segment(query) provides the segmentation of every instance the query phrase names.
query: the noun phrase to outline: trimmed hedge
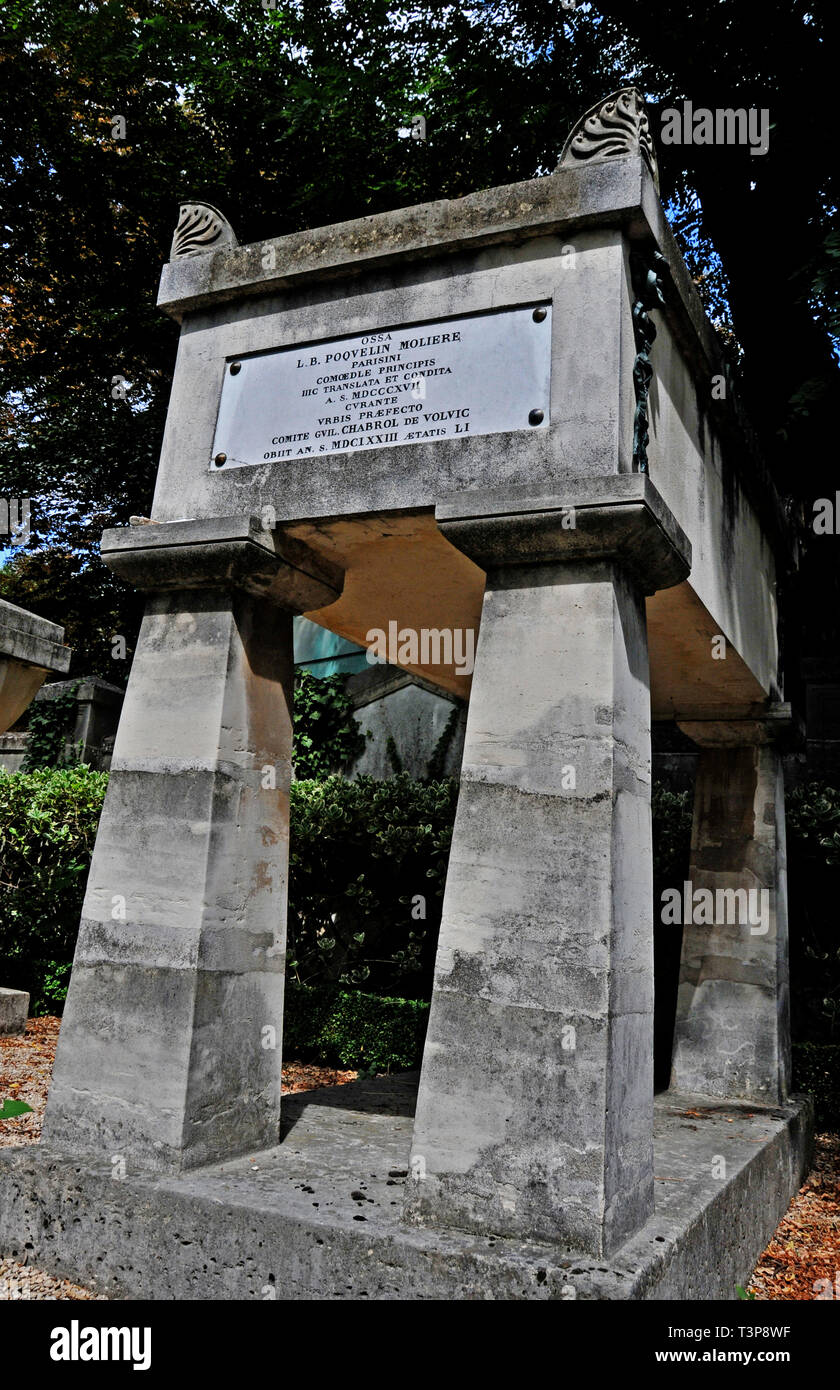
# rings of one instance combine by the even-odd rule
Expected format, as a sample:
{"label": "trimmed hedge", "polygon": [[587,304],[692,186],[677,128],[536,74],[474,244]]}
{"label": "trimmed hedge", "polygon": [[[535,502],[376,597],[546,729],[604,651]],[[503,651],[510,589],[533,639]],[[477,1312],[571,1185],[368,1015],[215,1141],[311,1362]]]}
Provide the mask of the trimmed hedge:
{"label": "trimmed hedge", "polygon": [[419,1067],[428,1020],[429,1005],[420,1001],[375,996],[355,991],[338,992],[288,983],[286,991],[283,1050],[285,1056],[318,1061],[368,1071],[404,1070]]}
{"label": "trimmed hedge", "polygon": [[840,1130],[840,1044],[824,1044],[806,1042],[793,1044],[793,1067],[792,1090],[813,1094],[815,1105],[815,1124],[818,1129]]}
{"label": "trimmed hedge", "polygon": [[299,781],[292,784],[287,974],[295,983],[354,989],[386,997],[429,998],[457,795],[456,780],[419,783],[403,772],[385,781],[362,776],[352,782],[337,776],[321,781]]}
{"label": "trimmed hedge", "polygon": [[0,981],[5,986],[30,991],[30,1013],[55,1012],[64,1000],[80,917],[88,871],[108,776],[81,766],[12,774],[0,771]]}
{"label": "trimmed hedge", "polygon": [[[404,774],[384,782],[368,778],[294,782],[291,791],[291,848],[288,935],[289,983],[354,989],[386,997],[429,997],[457,789],[454,780],[420,784]],[[108,777],[85,766],[0,776],[0,979],[5,985],[30,990],[32,1013],[57,1011],[63,1001],[81,913],[87,874]]]}

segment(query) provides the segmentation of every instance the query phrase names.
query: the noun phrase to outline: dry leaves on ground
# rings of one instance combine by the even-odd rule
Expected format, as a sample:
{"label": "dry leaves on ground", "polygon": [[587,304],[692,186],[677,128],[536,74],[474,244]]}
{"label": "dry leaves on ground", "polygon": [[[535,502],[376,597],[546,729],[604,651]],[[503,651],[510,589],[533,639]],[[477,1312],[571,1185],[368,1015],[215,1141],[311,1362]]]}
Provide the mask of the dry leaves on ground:
{"label": "dry leaves on ground", "polygon": [[28,1021],[25,1034],[0,1037],[0,1102],[7,1098],[25,1102],[32,1107],[31,1113],[7,1120],[0,1120],[0,1146],[17,1146],[36,1142],[40,1137],[43,1114],[51,1077],[60,1022],[57,1017],[33,1018]]}
{"label": "dry leaves on ground", "polygon": [[759,1260],[748,1290],[759,1300],[803,1301],[818,1298],[840,1297],[840,1134],[819,1134],[816,1138],[814,1165],[808,1178],[795,1198],[767,1248]]}

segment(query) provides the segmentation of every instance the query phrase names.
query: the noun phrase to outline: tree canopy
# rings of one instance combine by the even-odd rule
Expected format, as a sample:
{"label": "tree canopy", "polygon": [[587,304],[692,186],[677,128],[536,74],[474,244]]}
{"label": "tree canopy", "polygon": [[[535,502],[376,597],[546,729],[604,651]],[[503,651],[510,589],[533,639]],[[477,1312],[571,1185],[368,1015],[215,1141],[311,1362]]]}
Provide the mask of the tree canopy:
{"label": "tree canopy", "polygon": [[[0,196],[3,250],[0,388],[0,495],[33,497],[33,540],[0,574],[0,593],[53,616],[61,603],[54,581],[99,595],[88,616],[102,629],[85,640],[87,668],[113,632],[136,624],[137,604],[106,578],[96,554],[101,528],[149,511],[175,353],[178,328],[155,309],[156,287],[182,200],[203,198],[224,210],[242,242],[544,174],[554,167],[569,127],[590,104],[623,84],[637,84],[656,112],[685,98],[709,106],[770,108],[770,151],[757,158],[741,147],[659,146],[664,198],[701,293],[729,346],[738,345],[745,398],[781,487],[809,499],[819,494],[831,467],[823,446],[836,383],[840,254],[835,170],[830,155],[832,64],[828,0],[767,0],[758,18],[752,0],[667,4],[662,0],[600,0],[566,8],[556,0],[488,0],[484,3],[395,5],[385,0],[48,0],[0,0]],[[426,118],[426,141],[405,138],[413,114]]]}

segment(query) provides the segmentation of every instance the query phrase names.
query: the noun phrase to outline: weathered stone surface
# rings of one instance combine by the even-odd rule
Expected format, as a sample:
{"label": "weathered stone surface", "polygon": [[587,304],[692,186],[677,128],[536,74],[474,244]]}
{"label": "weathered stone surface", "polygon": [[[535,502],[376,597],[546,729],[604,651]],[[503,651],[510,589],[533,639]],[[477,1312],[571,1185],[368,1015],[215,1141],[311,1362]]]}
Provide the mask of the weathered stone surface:
{"label": "weathered stone surface", "polygon": [[[650,176],[639,156],[629,155],[507,188],[483,191],[462,200],[408,209],[171,264],[163,274],[184,321],[153,511],[161,522],[273,506],[278,522],[330,527],[337,517],[358,517],[359,530],[381,529],[381,564],[388,564],[392,514],[430,508],[454,493],[521,487],[547,494],[562,492],[568,478],[619,476],[632,471],[634,345],[629,255],[640,243],[665,255],[670,269],[665,306],[658,312],[650,401],[650,476],[694,550],[690,583],[713,628],[732,644],[755,680],[754,699],[779,698],[775,552],[786,543],[775,491],[744,441],[729,399],[712,394],[712,377],[723,372],[714,339],[662,214]],[[550,428],[471,438],[464,436],[401,445],[398,463],[391,448],[315,453],[214,474],[212,452],[222,384],[233,358],[404,326],[548,301],[553,305]],[[345,592],[356,607],[366,598],[371,569],[352,569],[360,548],[349,534],[340,563],[352,572]],[[437,556],[418,547],[416,588],[429,583]],[[339,604],[331,617],[336,630],[359,639]],[[690,660],[705,667],[708,648],[698,638]],[[687,644],[697,633],[683,614],[678,634]],[[717,685],[735,675],[733,662],[714,671]],[[462,613],[447,621],[464,627]]]}
{"label": "weathered stone surface", "polygon": [[402,767],[414,777],[422,778],[428,775],[430,755],[447,729],[451,716],[456,715],[455,727],[449,738],[440,775],[458,776],[462,759],[466,709],[459,702],[441,697],[435,687],[391,666],[372,666],[349,677],[345,689],[353,705],[354,716],[360,732],[374,734],[352,764],[351,776],[363,775],[386,779],[393,775],[393,765],[388,754],[388,740],[393,737]]}
{"label": "weathered stone surface", "polygon": [[[249,596],[192,592],[189,610],[176,594],[150,599],[141,630],[112,761],[110,779],[92,863],[45,1125],[50,1141],[71,1150],[100,1151],[157,1167],[191,1165],[272,1140],[279,1112],[287,845],[287,798],[290,775],[292,659],[290,614]],[[277,1050],[260,1045],[266,1026],[276,1031]]]}
{"label": "weathered stone surface", "polygon": [[691,571],[691,544],[647,476],[638,473],[599,478],[569,478],[551,495],[535,495],[526,490],[473,491],[442,500],[436,507],[436,521],[448,540],[486,570],[497,564],[527,564],[614,558],[628,574],[639,591],[645,594],[679,584]]}
{"label": "weathered stone surface", "polygon": [[169,261],[162,274],[157,304],[178,319],[184,312],[248,295],[286,290],[302,281],[373,271],[410,257],[414,261],[552,234],[562,226],[583,228],[595,222],[610,224],[644,218],[660,226],[664,220],[650,175],[641,157],[630,157],[591,169],[564,168],[547,177],[476,192],[455,200],[443,200],[312,229],[194,259]]}
{"label": "weathered stone surface", "polygon": [[678,725],[681,731],[700,747],[715,748],[740,748],[772,744],[787,749],[799,745],[803,732],[802,722],[789,702],[776,702],[765,707],[753,718],[678,720]]}
{"label": "weathered stone surface", "polygon": [[[405,1212],[411,1222],[539,1239],[559,1235],[596,1254],[611,1251],[643,1223],[651,1211],[652,983],[652,901],[646,866],[650,861],[650,706],[643,592],[680,581],[687,573],[689,545],[648,480],[636,476],[571,484],[558,498],[478,494],[442,503],[436,514],[443,533],[487,569],[487,586],[467,725],[458,810],[449,865]],[[563,526],[564,506],[575,505],[574,526]]]}
{"label": "weathered stone surface", "polygon": [[642,868],[650,857],[649,708],[643,603],[614,566],[593,564],[514,566],[489,572],[465,743],[459,803],[447,878],[434,988],[412,1151],[416,1177],[407,1194],[406,1215],[415,1222],[540,1239],[554,1235],[597,1253],[615,1248],[651,1211],[652,955],[650,883]]}
{"label": "weathered stone surface", "polygon": [[0,1035],[7,1035],[25,1032],[28,1014],[30,996],[28,992],[0,987]]}
{"label": "weathered stone surface", "polygon": [[734,1300],[736,1283],[744,1284],[808,1169],[811,1129],[810,1108],[800,1101],[775,1111],[682,1094],[657,1097],[654,1110],[656,1209],[637,1235],[612,1256],[593,1258],[561,1241],[541,1242],[403,1226],[400,1199],[409,1162],[414,1078],[402,1077],[287,1097],[281,1145],[213,1168],[154,1178],[136,1170],[130,1159],[122,1182],[106,1158],[72,1161],[39,1145],[0,1151],[0,1250],[118,1297],[166,1300],[549,1300]]}
{"label": "weathered stone surface", "polygon": [[[120,534],[121,554],[142,567],[144,584],[153,584],[156,564],[165,590],[149,599],[131,672],[91,868],[44,1131],[50,1143],[75,1151],[98,1152],[157,1169],[187,1167],[272,1142],[279,1117],[293,671],[291,610],[247,591],[247,566],[270,573],[272,592],[283,579],[285,563],[249,538],[247,523],[231,541],[228,526],[213,541],[201,527],[197,543],[137,545]],[[173,564],[181,578],[188,572],[197,586],[178,594],[168,588]],[[243,547],[236,555],[236,588],[228,563],[231,544]],[[288,588],[296,594],[302,571],[295,569]],[[164,528],[142,527],[143,538]],[[210,578],[222,587],[201,587]]]}
{"label": "weathered stone surface", "polygon": [[[695,1089],[716,1095],[776,1104],[787,1096],[790,1074],[790,1050],[787,885],[782,757],[772,742],[763,742],[748,723],[741,748],[730,744],[731,727],[721,730],[720,746],[703,746],[698,763],[689,879],[692,891],[709,890],[716,895],[714,925],[692,921],[684,925],[671,1084],[680,1090]],[[723,895],[745,891],[756,895],[743,911],[743,898],[724,900]]]}
{"label": "weathered stone surface", "polygon": [[56,672],[68,670],[71,653],[63,644],[63,628],[37,615],[0,599],[0,653],[3,657]]}
{"label": "weathered stone surface", "polygon": [[116,573],[142,591],[157,593],[184,590],[232,588],[267,598],[294,613],[331,603],[341,592],[344,574],[338,567],[319,557],[297,539],[263,529],[259,520],[246,515],[154,524],[105,530],[100,548],[103,561]]}
{"label": "weathered stone surface", "polygon": [[[254,305],[250,314],[219,304],[189,315],[189,330],[182,333],[153,512],[157,521],[274,507],[278,522],[431,506],[444,495],[466,488],[550,483],[567,474],[610,473],[630,468],[632,449],[632,380],[622,369],[622,338],[631,332],[622,232],[612,227],[575,236],[576,270],[570,273],[560,233],[516,247],[496,246],[437,265],[421,279],[405,259],[365,280],[306,287]],[[549,429],[525,429],[476,438],[465,436],[401,445],[397,462],[392,448],[316,453],[218,473],[211,463],[221,388],[232,357],[394,326],[396,344],[418,323],[530,304],[552,299],[552,394]],[[209,256],[178,263],[178,274],[190,267],[226,258]],[[414,351],[405,361],[425,361],[429,353]]]}

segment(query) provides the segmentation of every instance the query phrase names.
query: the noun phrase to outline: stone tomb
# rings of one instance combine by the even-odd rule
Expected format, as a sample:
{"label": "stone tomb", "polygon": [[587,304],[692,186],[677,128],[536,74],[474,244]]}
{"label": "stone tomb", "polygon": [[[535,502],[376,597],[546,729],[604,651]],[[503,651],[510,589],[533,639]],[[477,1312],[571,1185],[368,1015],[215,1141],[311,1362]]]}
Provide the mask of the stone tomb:
{"label": "stone tomb", "polygon": [[[808,1149],[808,1109],[789,1097],[784,830],[779,751],[788,727],[777,636],[776,577],[792,557],[779,502],[730,396],[714,337],[664,219],[647,119],[636,92],[622,91],[585,115],[550,177],[241,247],[215,208],[185,205],[158,300],[182,328],[151,522],[104,534],[105,562],[149,596],[113,756],[40,1150],[0,1153],[0,1249],[11,1254],[30,1240],[41,1262],[113,1291],[159,1297],[733,1298],[801,1180]],[[470,697],[461,785],[419,1091],[402,1079],[289,1100],[279,1137],[294,615],[300,613],[361,645],[375,629],[395,635],[400,663],[441,689]],[[766,931],[744,922],[686,926],[671,1089],[654,1103],[650,720],[674,719],[702,748],[691,873],[699,886],[767,891]],[[480,634],[471,673],[451,660],[456,634]]]}
{"label": "stone tomb", "polygon": [[0,987],[0,1036],[6,1035],[21,1034],[25,1032],[28,1016],[30,995],[25,991]]}
{"label": "stone tomb", "polygon": [[5,733],[23,714],[49,674],[66,674],[70,663],[71,650],[63,644],[63,628],[4,600],[0,600],[0,734]]}

